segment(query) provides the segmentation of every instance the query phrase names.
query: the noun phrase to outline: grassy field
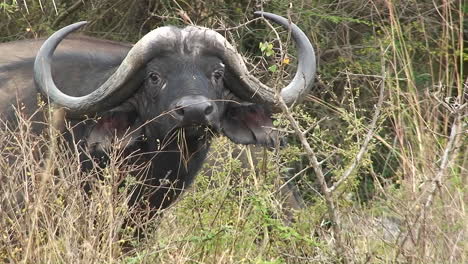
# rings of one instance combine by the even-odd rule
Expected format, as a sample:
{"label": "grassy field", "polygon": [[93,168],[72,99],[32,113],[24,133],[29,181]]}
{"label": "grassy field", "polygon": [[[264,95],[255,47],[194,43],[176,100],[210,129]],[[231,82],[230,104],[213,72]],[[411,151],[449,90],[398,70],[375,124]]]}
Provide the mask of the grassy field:
{"label": "grassy field", "polygon": [[[280,30],[281,40],[264,22],[247,23],[253,11],[261,9],[287,16],[304,30],[316,48],[318,60],[318,76],[312,92],[305,99],[305,103],[277,115],[276,125],[288,141],[288,146],[274,151],[237,146],[220,137],[214,142],[209,160],[193,186],[157,219],[134,219],[138,225],[145,226],[148,236],[139,242],[132,236],[133,230],[122,228],[122,224],[136,208],[128,208],[126,201],[137,179],[126,177],[128,170],[136,169],[125,165],[117,150],[104,172],[81,173],[75,150],[64,146],[53,137],[31,134],[31,121],[19,117],[20,126],[12,131],[2,124],[0,132],[0,263],[324,263],[466,263],[468,258],[467,212],[468,188],[468,80],[467,67],[468,5],[462,1],[397,0],[237,1],[127,1],[93,0],[73,1],[30,0],[0,2],[0,42],[45,36],[65,25],[80,20],[90,20],[85,33],[114,40],[135,41],[151,29],[161,25],[193,23],[213,28],[230,28],[226,34],[246,57],[249,65],[272,86],[284,84],[295,67],[295,54]],[[86,196],[82,187],[86,180],[95,180],[96,186],[92,196]],[[297,204],[286,201],[284,185],[295,191]],[[121,181],[127,182],[126,188],[119,188]],[[239,158],[239,151],[250,153]]]}

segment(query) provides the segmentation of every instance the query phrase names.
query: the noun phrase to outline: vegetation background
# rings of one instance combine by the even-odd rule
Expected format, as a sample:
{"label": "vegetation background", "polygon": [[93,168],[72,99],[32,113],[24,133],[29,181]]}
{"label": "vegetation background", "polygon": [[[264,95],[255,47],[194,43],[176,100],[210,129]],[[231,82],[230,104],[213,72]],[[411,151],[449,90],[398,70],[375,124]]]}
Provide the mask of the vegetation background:
{"label": "vegetation background", "polygon": [[[468,246],[466,209],[468,164],[467,123],[468,78],[467,70],[468,4],[461,0],[199,0],[1,0],[0,5],[0,42],[45,37],[61,27],[80,20],[90,21],[83,31],[88,35],[133,43],[157,26],[194,24],[218,29],[236,44],[247,59],[249,66],[273,85],[281,85],[295,68],[294,46],[286,45],[287,33],[278,28],[280,39],[261,19],[251,23],[253,11],[262,10],[289,17],[304,30],[317,50],[318,74],[313,90],[305,99],[305,104],[278,115],[277,125],[288,139],[288,146],[272,152],[235,146],[220,138],[213,148],[210,166],[199,175],[194,186],[159,219],[142,223],[151,231],[146,239],[137,242],[128,230],[120,230],[122,220],[131,210],[125,204],[126,194],[115,186],[123,173],[118,168],[121,161],[117,156],[107,170],[98,192],[86,201],[80,187],[83,180],[93,174],[82,175],[76,160],[59,147],[48,165],[59,172],[47,185],[40,179],[45,160],[32,156],[30,149],[52,143],[48,137],[30,135],[28,119],[17,131],[0,130],[0,149],[4,157],[10,153],[21,153],[14,167],[0,159],[0,205],[14,207],[18,190],[27,192],[26,206],[11,214],[0,210],[0,262],[13,263],[356,263],[466,263]],[[281,191],[286,179],[295,192],[297,205],[289,208]],[[237,153],[252,153],[245,159],[237,159]]]}

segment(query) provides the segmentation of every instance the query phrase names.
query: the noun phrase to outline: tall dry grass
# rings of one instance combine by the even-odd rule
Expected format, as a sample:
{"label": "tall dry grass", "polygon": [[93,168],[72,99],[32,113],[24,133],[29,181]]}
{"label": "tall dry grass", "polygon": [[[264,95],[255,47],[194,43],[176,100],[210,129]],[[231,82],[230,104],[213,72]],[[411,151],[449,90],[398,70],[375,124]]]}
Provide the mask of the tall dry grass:
{"label": "tall dry grass", "polygon": [[[208,168],[199,175],[194,186],[172,207],[164,211],[163,218],[134,220],[147,227],[147,237],[139,242],[132,236],[133,230],[122,228],[122,222],[133,214],[126,202],[138,179],[127,178],[125,171],[136,169],[124,165],[117,149],[112,155],[110,166],[99,176],[97,171],[81,172],[76,148],[53,142],[47,134],[39,136],[31,134],[31,122],[19,117],[20,126],[12,131],[3,125],[0,134],[0,261],[8,263],[373,263],[465,263],[467,259],[467,173],[468,164],[467,113],[468,81],[466,75],[466,3],[459,1],[323,1],[316,3],[293,1],[291,16],[309,35],[318,48],[320,70],[315,89],[306,99],[306,105],[279,116],[277,122],[281,130],[289,133],[289,147],[270,153],[256,163],[237,160],[236,147],[222,138],[214,144]],[[278,175],[286,175],[292,166],[291,181],[297,184],[308,207],[294,212],[294,222],[283,222],[283,202],[278,190],[284,183]],[[280,52],[274,33],[264,33],[261,40],[274,44],[274,56],[261,55],[262,72],[276,62],[279,70],[272,73],[272,85],[282,81],[284,61],[280,54],[287,54],[294,65],[295,56],[286,49]],[[165,9],[156,19],[180,22],[179,10]],[[283,14],[287,13],[280,0],[264,8]],[[125,17],[117,25],[109,17],[108,34],[130,16],[126,8]],[[82,187],[88,181],[94,181],[93,195],[86,195]],[[103,0],[104,18],[115,11]],[[181,2],[178,8],[186,9],[190,17],[195,13]],[[260,32],[250,24],[243,33]],[[303,133],[302,142],[293,134]],[[127,182],[126,188],[118,188],[122,181]],[[310,162],[313,152],[318,162]],[[317,181],[321,170],[324,179]]]}

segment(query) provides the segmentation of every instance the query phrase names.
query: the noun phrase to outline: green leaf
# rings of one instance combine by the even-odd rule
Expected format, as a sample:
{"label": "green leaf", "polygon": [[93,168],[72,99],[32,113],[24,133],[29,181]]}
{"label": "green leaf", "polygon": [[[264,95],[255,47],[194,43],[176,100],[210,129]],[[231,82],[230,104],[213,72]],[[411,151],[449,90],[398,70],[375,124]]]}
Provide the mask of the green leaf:
{"label": "green leaf", "polygon": [[260,42],[259,45],[260,50],[261,50],[264,55],[264,56],[269,57],[273,55],[275,53],[273,49],[273,45],[272,43],[264,42]]}
{"label": "green leaf", "polygon": [[269,67],[268,68],[269,71],[273,72],[273,73],[277,71],[277,65],[275,64],[276,65],[272,65]]}

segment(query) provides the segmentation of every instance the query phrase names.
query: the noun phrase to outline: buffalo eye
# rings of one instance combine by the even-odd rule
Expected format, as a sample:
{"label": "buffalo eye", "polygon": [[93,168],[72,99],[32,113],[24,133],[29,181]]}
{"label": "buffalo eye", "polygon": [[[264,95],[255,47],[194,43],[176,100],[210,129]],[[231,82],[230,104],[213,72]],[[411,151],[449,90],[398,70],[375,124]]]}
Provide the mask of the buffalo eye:
{"label": "buffalo eye", "polygon": [[146,79],[147,79],[150,89],[149,88],[150,94],[153,98],[154,98],[158,96],[160,90],[164,89],[165,86],[164,81],[158,73],[152,72],[148,74]]}
{"label": "buffalo eye", "polygon": [[216,70],[218,71],[214,71],[212,75],[213,80],[217,82],[223,79],[224,75],[224,71],[222,70]]}
{"label": "buffalo eye", "polygon": [[150,82],[154,84],[159,84],[160,80],[160,76],[156,73],[150,73],[149,78]]}

